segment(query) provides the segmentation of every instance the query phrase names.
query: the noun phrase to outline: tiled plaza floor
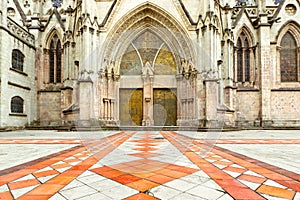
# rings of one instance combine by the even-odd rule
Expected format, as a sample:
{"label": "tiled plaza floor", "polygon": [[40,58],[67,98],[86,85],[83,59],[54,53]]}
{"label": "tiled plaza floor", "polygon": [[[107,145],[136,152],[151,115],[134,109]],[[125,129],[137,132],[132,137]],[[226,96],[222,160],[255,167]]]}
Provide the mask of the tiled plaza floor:
{"label": "tiled plaza floor", "polygon": [[169,131],[137,132],[91,132],[87,133],[44,131],[24,131],[0,133],[0,199],[37,200],[49,199],[54,200],[77,199],[97,200],[104,199],[124,199],[128,200],[167,199],[177,200],[216,199],[222,200],[231,199],[300,199],[300,131],[269,131],[248,131],[216,133],[176,132]]}

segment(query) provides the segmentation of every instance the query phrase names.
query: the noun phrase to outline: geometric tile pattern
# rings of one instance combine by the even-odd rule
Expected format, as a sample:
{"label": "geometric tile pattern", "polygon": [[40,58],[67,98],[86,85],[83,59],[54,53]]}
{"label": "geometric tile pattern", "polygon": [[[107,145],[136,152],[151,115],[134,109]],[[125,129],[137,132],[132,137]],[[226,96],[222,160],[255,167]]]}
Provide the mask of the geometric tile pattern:
{"label": "geometric tile pattern", "polygon": [[[0,139],[0,144],[79,144],[66,150],[25,163],[21,165],[0,171],[0,200],[21,199],[39,200],[48,199],[124,199],[128,200],[139,199],[230,199],[300,199],[300,174],[277,167],[218,146],[210,146],[204,140],[191,138],[171,131],[163,131],[159,132],[123,132],[101,139],[84,141],[82,147],[80,139]],[[300,144],[300,140],[284,139],[279,140],[265,139],[226,139],[215,141],[219,144]]]}
{"label": "geometric tile pattern", "polygon": [[[197,154],[197,151],[189,152],[185,154],[193,161],[199,163],[199,167],[205,172],[223,188],[227,192],[235,199],[270,199],[274,197],[289,199],[293,199],[298,191],[300,193],[300,178],[299,174],[288,171],[239,154],[220,147],[215,146],[210,152],[200,158]],[[176,135],[177,141],[172,141],[172,136],[174,137],[175,133],[170,132],[166,132],[162,134],[171,141],[175,145],[184,152],[191,148],[199,147],[206,148],[204,143],[196,143],[187,147],[183,147],[184,144],[190,144],[189,140],[192,139],[182,136]],[[272,143],[277,143],[277,141],[273,141]],[[179,140],[178,137],[182,137]],[[248,142],[242,142],[246,144]]]}

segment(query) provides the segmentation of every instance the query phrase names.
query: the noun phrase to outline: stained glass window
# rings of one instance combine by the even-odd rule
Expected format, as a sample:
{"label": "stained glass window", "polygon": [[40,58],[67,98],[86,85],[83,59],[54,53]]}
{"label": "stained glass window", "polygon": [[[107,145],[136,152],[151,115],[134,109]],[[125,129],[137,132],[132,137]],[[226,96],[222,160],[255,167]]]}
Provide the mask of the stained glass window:
{"label": "stained glass window", "polygon": [[14,49],[12,52],[12,68],[16,69],[20,71],[23,71],[23,69],[24,55],[18,50]]}
{"label": "stained glass window", "polygon": [[282,39],[281,44],[280,56],[281,74],[281,81],[284,82],[295,82],[298,80],[297,59],[297,47],[296,42],[293,36],[290,32],[287,32]]}
{"label": "stained glass window", "polygon": [[62,54],[61,52],[62,50],[60,41],[57,35],[56,36],[55,34],[50,43],[49,58],[49,82],[52,83],[60,83],[61,81],[61,64]]}
{"label": "stained glass window", "polygon": [[238,82],[242,82],[243,80],[243,53],[241,40],[239,37],[237,45],[237,76]]}
{"label": "stained glass window", "polygon": [[246,38],[244,42],[244,78],[246,82],[250,81],[250,53],[249,44],[247,38]]}
{"label": "stained glass window", "polygon": [[250,57],[250,48],[248,39],[245,34],[246,33],[242,32],[238,39],[237,44],[237,81],[240,82],[249,82],[250,80]]}
{"label": "stained glass window", "polygon": [[24,100],[20,97],[16,97],[18,96],[14,97],[11,100],[11,113],[23,113],[24,105]]}

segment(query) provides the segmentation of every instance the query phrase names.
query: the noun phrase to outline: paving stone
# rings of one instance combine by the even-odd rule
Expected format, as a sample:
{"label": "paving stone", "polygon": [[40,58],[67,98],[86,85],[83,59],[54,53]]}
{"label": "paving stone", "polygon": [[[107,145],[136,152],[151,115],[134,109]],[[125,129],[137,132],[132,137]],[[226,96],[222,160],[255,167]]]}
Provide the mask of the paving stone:
{"label": "paving stone", "polygon": [[[51,139],[50,131],[46,139],[36,133],[34,138],[24,131],[24,135],[33,139],[25,139],[18,135],[19,140],[13,139],[1,140],[5,135],[0,132],[0,148],[13,148],[18,145],[15,152],[9,156],[0,154],[0,163],[4,157],[15,166],[21,164],[18,168],[8,168],[8,170],[0,171],[0,198],[7,197],[9,189],[7,184],[13,188],[11,192],[15,198],[20,197],[29,199],[33,198],[68,199],[126,199],[130,200],[137,198],[154,199],[154,197],[165,199],[218,199],[222,200],[247,198],[252,199],[279,199],[283,197],[298,200],[300,195],[295,192],[299,186],[300,175],[294,169],[298,166],[298,161],[294,161],[298,154],[296,147],[300,147],[300,138],[294,133],[294,137],[287,131],[287,140],[280,133],[280,140],[276,139],[276,131],[272,137],[266,131],[264,135],[254,131],[249,131],[252,135],[245,135],[246,132],[223,133],[222,139],[215,141],[221,143],[213,148],[209,147],[210,152],[202,153],[203,144],[197,145],[196,141],[200,141],[208,135],[203,133],[181,132],[177,134],[171,131],[155,132],[129,132],[109,134],[110,139],[104,138],[104,133],[97,139],[92,140],[94,149],[89,151],[84,147],[62,144],[66,142],[75,142],[68,139],[73,135],[66,135],[62,133],[61,139]],[[46,152],[49,146],[49,153],[57,153],[52,158],[43,153],[39,154],[39,148],[44,148],[42,152]],[[28,154],[14,160],[21,149]],[[280,151],[273,155],[270,150],[278,147]],[[277,162],[270,163],[272,156],[278,156]],[[29,145],[34,147],[35,152],[25,150]],[[164,140],[153,140],[157,137],[164,137]],[[60,144],[66,145],[62,149],[58,148]],[[188,138],[183,136],[190,134]],[[27,159],[21,160],[27,155]],[[42,146],[41,143],[48,143]],[[29,164],[30,159],[34,160]],[[282,148],[287,146],[292,148]],[[287,164],[291,166],[285,168]]]}

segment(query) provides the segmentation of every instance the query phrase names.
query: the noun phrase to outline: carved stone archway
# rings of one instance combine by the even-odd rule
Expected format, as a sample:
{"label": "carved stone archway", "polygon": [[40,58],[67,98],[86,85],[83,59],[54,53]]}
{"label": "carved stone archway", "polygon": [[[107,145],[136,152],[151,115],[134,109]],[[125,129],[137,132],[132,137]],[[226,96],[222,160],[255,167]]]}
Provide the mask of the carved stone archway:
{"label": "carved stone archway", "polygon": [[[192,42],[191,42],[185,29],[170,15],[150,2],[135,9],[131,12],[123,17],[111,31],[103,46],[104,51],[101,58],[104,61],[100,67],[99,87],[99,91],[102,91],[100,95],[100,118],[108,123],[109,121],[120,122],[120,99],[127,99],[121,96],[121,89],[142,90],[143,94],[143,110],[142,123],[137,125],[150,126],[156,124],[153,119],[154,101],[154,90],[160,95],[160,89],[167,98],[176,98],[175,101],[170,100],[174,105],[175,102],[176,112],[171,113],[176,115],[177,122],[167,124],[170,125],[178,125],[180,120],[190,120],[196,118],[195,113],[196,101],[194,100],[196,88],[195,85],[197,73],[194,67],[195,55]],[[121,72],[122,66],[122,60],[129,47],[137,38],[146,33],[152,33],[160,40],[167,50],[168,56],[172,62],[165,65],[174,65],[175,69],[173,74],[158,75],[155,71],[156,62],[151,60],[144,60],[137,49],[133,44],[132,51],[137,51],[140,59],[140,74],[125,74]],[[172,109],[165,107],[167,113],[166,116],[170,115]],[[160,99],[160,104],[167,104],[162,102],[169,101]],[[189,85],[189,89],[185,88],[184,84]],[[160,50],[157,46],[157,56]],[[140,92],[132,92],[132,94],[137,94]],[[160,96],[156,95],[156,99]],[[127,125],[134,125],[130,123]]]}

